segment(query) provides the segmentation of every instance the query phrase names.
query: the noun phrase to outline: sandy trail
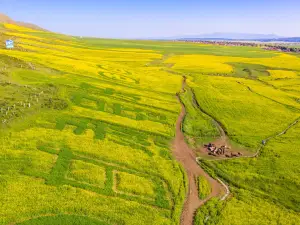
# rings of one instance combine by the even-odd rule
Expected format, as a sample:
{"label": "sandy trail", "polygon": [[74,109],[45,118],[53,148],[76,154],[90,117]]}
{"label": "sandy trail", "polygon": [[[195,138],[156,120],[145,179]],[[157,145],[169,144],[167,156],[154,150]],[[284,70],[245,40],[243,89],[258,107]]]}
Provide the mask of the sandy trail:
{"label": "sandy trail", "polygon": [[[184,136],[181,129],[182,122],[184,118],[185,114],[185,108],[178,96],[178,100],[180,101],[182,109],[180,114],[177,120],[176,127],[176,134],[175,139],[173,145],[173,153],[178,162],[180,162],[184,168],[187,174],[188,180],[188,191],[185,203],[183,209],[181,217],[181,225],[192,225],[194,216],[197,209],[211,198],[220,195],[222,191],[222,185],[208,175],[198,164],[196,160],[196,156],[193,150],[189,147],[185,141]],[[198,194],[197,182],[196,180],[199,175],[204,176],[209,182],[211,186],[211,194],[204,200],[200,200]]]}

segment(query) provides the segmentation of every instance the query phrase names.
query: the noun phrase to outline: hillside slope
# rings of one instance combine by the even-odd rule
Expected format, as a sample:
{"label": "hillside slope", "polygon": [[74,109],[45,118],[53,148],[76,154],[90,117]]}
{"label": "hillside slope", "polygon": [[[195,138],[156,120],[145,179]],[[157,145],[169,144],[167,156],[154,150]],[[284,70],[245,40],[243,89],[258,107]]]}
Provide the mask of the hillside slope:
{"label": "hillside slope", "polygon": [[0,23],[7,24],[13,24],[18,25],[24,27],[30,28],[36,30],[46,31],[46,30],[34,24],[23,22],[15,21],[6,15],[2,13],[0,13]]}

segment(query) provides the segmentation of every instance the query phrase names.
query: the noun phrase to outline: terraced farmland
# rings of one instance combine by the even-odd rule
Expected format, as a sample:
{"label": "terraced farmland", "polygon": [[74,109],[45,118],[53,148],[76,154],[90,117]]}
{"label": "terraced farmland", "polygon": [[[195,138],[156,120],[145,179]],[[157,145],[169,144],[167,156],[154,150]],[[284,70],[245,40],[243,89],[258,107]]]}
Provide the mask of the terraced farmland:
{"label": "terraced farmland", "polygon": [[[73,37],[11,25],[4,24],[0,29],[0,143],[0,224],[103,224],[108,225],[123,224],[182,224],[186,201],[192,183],[199,192],[195,194],[201,204],[194,219],[194,224],[299,224],[300,186],[298,160],[300,156],[299,130],[300,106],[300,58],[294,55],[270,52],[258,48],[240,47],[228,47],[167,42],[111,40]],[[257,157],[216,160],[200,158],[197,165],[195,156],[203,157],[198,150],[203,144],[216,139],[220,136],[220,126],[232,145],[253,154],[260,149]],[[180,131],[191,148],[193,165],[198,172],[203,168],[204,176],[192,178],[176,152],[182,148],[175,145]],[[15,40],[16,49],[6,51],[3,42],[7,38]],[[230,195],[222,198],[226,190],[222,182],[229,186]],[[215,190],[209,181],[215,182],[219,189]],[[180,100],[187,114],[182,114]],[[183,137],[179,142],[186,148]],[[183,121],[178,120],[179,115],[185,116]],[[267,140],[266,145],[261,144],[262,140]],[[183,76],[186,81],[182,87]]]}

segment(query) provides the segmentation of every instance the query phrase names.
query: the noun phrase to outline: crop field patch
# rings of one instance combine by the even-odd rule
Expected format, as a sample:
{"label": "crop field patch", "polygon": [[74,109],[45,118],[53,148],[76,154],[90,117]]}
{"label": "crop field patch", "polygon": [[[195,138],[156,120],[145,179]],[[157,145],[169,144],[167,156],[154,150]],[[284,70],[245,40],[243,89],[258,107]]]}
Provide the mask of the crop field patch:
{"label": "crop field patch", "polygon": [[211,192],[211,188],[209,183],[206,179],[205,177],[201,176],[200,175],[197,179],[198,188],[199,196],[200,199],[205,199]]}
{"label": "crop field patch", "polygon": [[[154,190],[155,188],[152,182],[142,177],[136,176],[137,175],[128,174],[120,172],[115,172],[114,174],[116,182],[116,191],[133,194],[134,195],[140,195],[151,198],[154,198],[155,196]],[[138,184],[137,186],[135,185]]]}
{"label": "crop field patch", "polygon": [[87,163],[76,160],[73,160],[70,165],[69,171],[66,177],[80,182],[89,184],[97,186],[101,188],[102,187],[103,188],[105,184],[106,176],[106,172],[104,168],[96,166],[92,164]]}
{"label": "crop field patch", "polygon": [[234,67],[234,69],[233,76],[242,77],[248,77],[252,78],[259,77],[268,76],[270,75],[268,71],[269,68],[265,66],[256,64],[235,63],[234,63],[228,63]]}

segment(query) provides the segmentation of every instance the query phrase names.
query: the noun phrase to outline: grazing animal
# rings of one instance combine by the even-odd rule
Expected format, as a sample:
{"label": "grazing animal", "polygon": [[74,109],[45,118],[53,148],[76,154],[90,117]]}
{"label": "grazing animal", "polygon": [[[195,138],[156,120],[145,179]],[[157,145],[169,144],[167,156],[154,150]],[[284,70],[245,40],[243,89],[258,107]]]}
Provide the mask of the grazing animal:
{"label": "grazing animal", "polygon": [[238,157],[239,155],[239,153],[235,152],[231,152],[231,157]]}

